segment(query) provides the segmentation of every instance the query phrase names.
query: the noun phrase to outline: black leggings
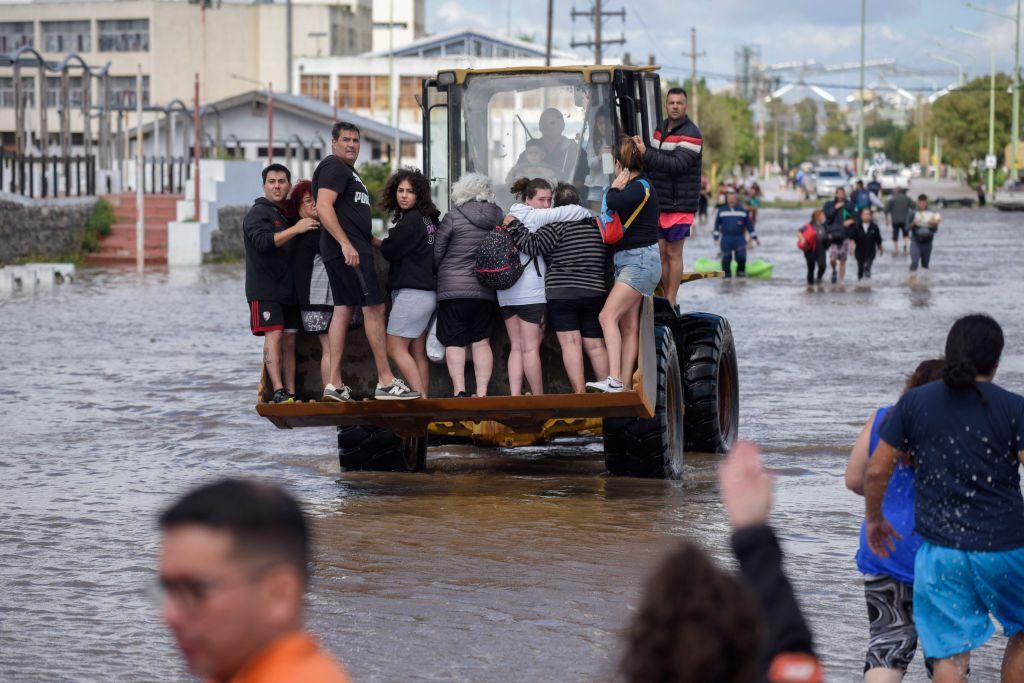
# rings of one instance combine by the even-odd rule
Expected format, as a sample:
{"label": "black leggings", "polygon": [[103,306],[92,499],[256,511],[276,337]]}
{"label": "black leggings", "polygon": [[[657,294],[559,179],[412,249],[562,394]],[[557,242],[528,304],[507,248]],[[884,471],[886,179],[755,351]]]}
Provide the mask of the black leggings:
{"label": "black leggings", "polygon": [[[816,282],[820,282],[826,269],[826,252],[822,249],[816,249],[816,250],[804,253],[807,266],[807,284],[813,284]],[[817,266],[817,272],[815,276],[815,266]]]}
{"label": "black leggings", "polygon": [[871,278],[871,269],[874,259],[872,256],[871,258],[857,259],[858,273],[858,281],[865,278]]}

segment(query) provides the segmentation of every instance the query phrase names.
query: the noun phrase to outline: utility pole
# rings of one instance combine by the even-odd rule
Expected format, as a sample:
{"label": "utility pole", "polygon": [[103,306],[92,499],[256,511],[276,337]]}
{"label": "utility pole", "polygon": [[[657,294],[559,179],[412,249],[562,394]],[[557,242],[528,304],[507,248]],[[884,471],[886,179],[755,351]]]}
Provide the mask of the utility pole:
{"label": "utility pole", "polygon": [[554,5],[554,0],[548,0],[547,5],[546,43],[545,58],[545,66],[551,66],[552,44],[553,17]]}
{"label": "utility pole", "polygon": [[691,27],[691,52],[682,52],[682,56],[691,58],[692,73],[691,78],[691,88],[689,94],[689,101],[692,102],[692,107],[689,107],[690,117],[695,123],[699,123],[698,119],[699,105],[699,96],[697,80],[697,59],[706,55],[706,51],[697,52],[696,33],[696,29]]}
{"label": "utility pole", "polygon": [[286,81],[287,91],[290,95],[294,92],[293,87],[293,6],[292,0],[286,0],[286,48],[287,52],[286,59],[287,76]]}
{"label": "utility pole", "polygon": [[394,44],[394,0],[389,0],[389,27],[388,31],[389,45],[389,57],[388,61],[389,69],[389,85],[390,121],[393,131],[391,166],[393,172],[399,168],[401,148],[399,126],[399,114],[398,107],[400,100],[400,84],[397,80],[395,67]]}
{"label": "utility pole", "polygon": [[[144,177],[143,132],[143,122],[142,118],[143,108],[142,98],[143,92],[143,81],[141,64],[137,66],[136,83],[136,144],[135,167],[136,210],[137,214],[136,227],[136,268],[139,273],[144,272],[144,265],[145,257],[144,250],[145,216],[143,191]],[[68,105],[66,99],[63,103],[66,109]]]}
{"label": "utility pole", "polygon": [[594,23],[594,38],[583,41],[571,40],[571,47],[585,47],[593,50],[596,65],[601,65],[603,61],[603,52],[605,46],[625,44],[624,34],[617,39],[603,39],[603,20],[608,17],[619,17],[624,23],[626,14],[624,8],[617,11],[603,11],[602,6],[602,0],[594,0],[594,6],[589,11],[578,11],[573,8],[571,14],[574,21],[578,17],[586,17]]}
{"label": "utility pole", "polygon": [[198,73],[196,73],[194,83],[194,96],[193,121],[194,134],[193,149],[193,156],[195,160],[195,169],[193,181],[194,199],[194,218],[196,222],[201,222],[200,205],[200,121],[199,113],[200,91],[200,78]]}
{"label": "utility pole", "polygon": [[1014,66],[1012,77],[1012,117],[1010,178],[1016,180],[1018,176],[1018,152],[1020,133],[1019,99],[1020,87],[1019,77],[1020,67],[1021,0],[1017,0],[1015,16],[986,7],[979,6],[967,1],[965,5],[970,8],[1009,20],[1014,22],[1014,49],[1015,53]]}
{"label": "utility pole", "polygon": [[857,172],[859,177],[863,177],[864,173],[864,140],[865,136],[864,121],[864,99],[865,93],[864,89],[865,67],[865,22],[866,0],[861,0],[861,28],[860,51],[859,90],[859,108],[858,141]]}

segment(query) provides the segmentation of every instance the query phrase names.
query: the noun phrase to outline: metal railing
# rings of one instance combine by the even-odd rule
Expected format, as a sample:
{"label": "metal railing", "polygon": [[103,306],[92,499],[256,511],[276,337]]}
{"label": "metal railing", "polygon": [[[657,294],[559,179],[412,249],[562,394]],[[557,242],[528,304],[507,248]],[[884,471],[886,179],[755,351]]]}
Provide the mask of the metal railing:
{"label": "metal railing", "polygon": [[38,156],[14,154],[0,150],[0,188],[10,193],[32,198],[91,196],[96,194],[96,155],[60,156]]}

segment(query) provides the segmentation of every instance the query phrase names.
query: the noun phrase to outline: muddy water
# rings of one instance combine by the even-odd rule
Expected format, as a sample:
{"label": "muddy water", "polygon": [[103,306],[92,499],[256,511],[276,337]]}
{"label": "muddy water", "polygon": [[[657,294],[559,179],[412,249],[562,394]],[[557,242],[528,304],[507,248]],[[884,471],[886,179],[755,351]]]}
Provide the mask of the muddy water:
{"label": "muddy water", "polygon": [[[187,676],[143,589],[153,575],[154,514],[185,486],[220,475],[253,475],[283,482],[304,499],[317,525],[316,582],[310,601],[311,625],[361,680],[608,679],[614,674],[618,634],[630,615],[646,568],[677,539],[691,535],[719,557],[727,558],[727,530],[714,488],[715,458],[692,457],[684,484],[607,478],[597,445],[580,442],[509,452],[457,447],[431,450],[425,475],[338,474],[329,430],[278,431],[251,410],[260,359],[258,344],[247,334],[239,265],[209,267],[186,274],[87,272],[74,284],[0,299],[0,482],[0,680],[179,680]],[[1011,389],[1024,391],[1024,268],[1019,257],[1024,230],[1018,217],[994,212],[949,210],[937,241],[931,279],[908,287],[905,257],[880,256],[872,283],[806,289],[794,232],[805,212],[763,212],[759,255],[777,264],[773,281],[689,284],[682,289],[683,306],[721,312],[732,320],[741,362],[741,434],[762,443],[779,480],[774,522],[784,541],[789,567],[833,681],[857,680],[866,641],[866,611],[853,557],[863,503],[843,488],[842,475],[849,446],[873,408],[895,399],[904,376],[920,359],[939,352],[948,324],[965,311],[988,310],[1004,325],[1009,343],[999,379]],[[1005,639],[997,637],[974,658],[977,680],[994,680]],[[687,244],[687,262],[713,251],[708,229]],[[925,681],[919,660],[907,679]]]}

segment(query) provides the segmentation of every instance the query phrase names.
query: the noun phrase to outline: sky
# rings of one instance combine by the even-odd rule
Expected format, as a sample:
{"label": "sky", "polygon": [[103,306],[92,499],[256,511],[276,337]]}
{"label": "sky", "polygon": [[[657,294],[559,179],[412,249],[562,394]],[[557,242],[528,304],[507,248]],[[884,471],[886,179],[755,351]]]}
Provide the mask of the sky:
{"label": "sky", "polygon": [[[825,65],[860,61],[860,2],[848,0],[603,0],[605,11],[626,8],[626,20],[606,19],[605,34],[615,38],[624,33],[627,45],[608,48],[613,57],[628,49],[634,62],[645,61],[652,51],[668,78],[690,75],[690,59],[681,53],[690,51],[690,27],[697,28],[697,52],[707,52],[698,62],[698,73],[708,72],[711,89],[723,88],[734,71],[734,50],[741,44],[760,45],[762,62],[769,64],[812,59]],[[866,60],[893,58],[902,67],[927,71],[916,78],[895,79],[902,84],[918,88],[941,88],[957,79],[957,67],[927,56],[927,50],[962,63],[969,78],[989,73],[989,50],[986,42],[951,31],[954,25],[986,35],[996,42],[996,68],[1011,72],[1014,58],[1014,22],[969,9],[962,0],[866,0]],[[426,0],[427,32],[440,32],[466,27],[507,35],[510,22],[512,35],[533,35],[540,44],[545,40],[546,0]],[[569,48],[571,39],[586,39],[594,30],[587,19],[576,19],[575,27],[570,16],[574,1],[577,10],[590,10],[592,0],[555,0],[554,44],[590,60],[593,56],[584,48]],[[858,75],[856,71],[807,77],[808,81],[856,86]],[[1011,15],[1017,10],[1014,0],[974,1]]]}

